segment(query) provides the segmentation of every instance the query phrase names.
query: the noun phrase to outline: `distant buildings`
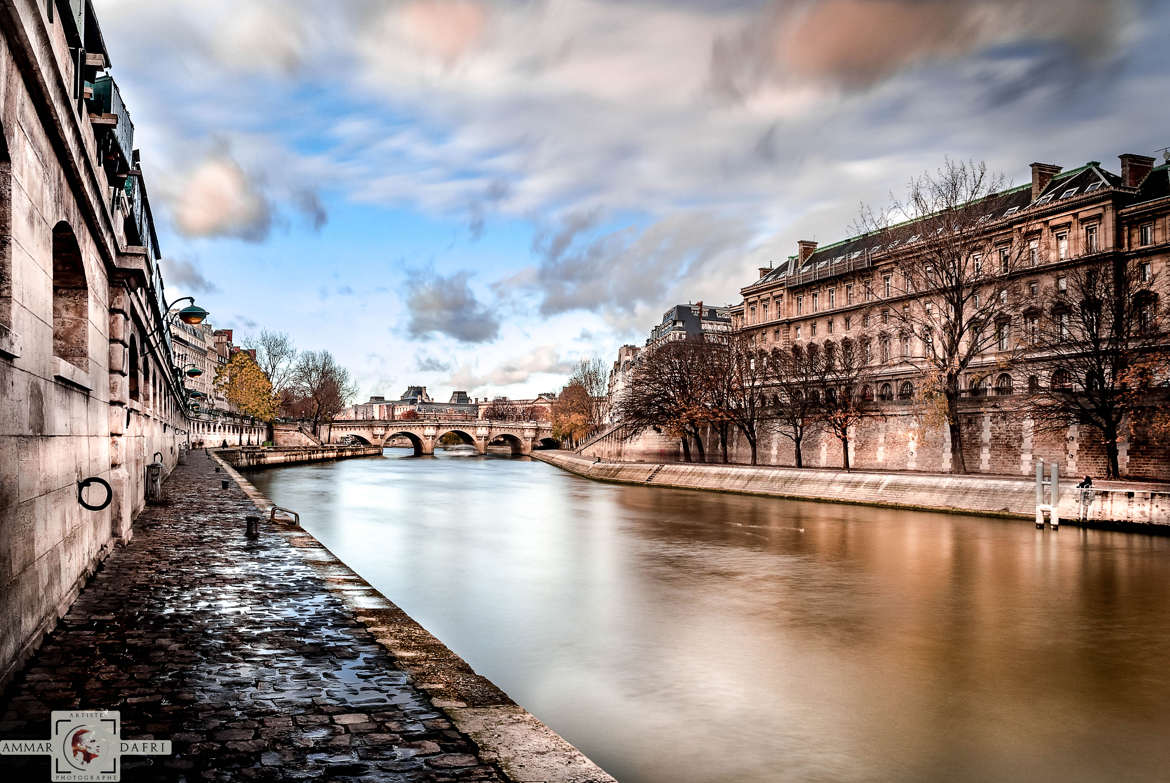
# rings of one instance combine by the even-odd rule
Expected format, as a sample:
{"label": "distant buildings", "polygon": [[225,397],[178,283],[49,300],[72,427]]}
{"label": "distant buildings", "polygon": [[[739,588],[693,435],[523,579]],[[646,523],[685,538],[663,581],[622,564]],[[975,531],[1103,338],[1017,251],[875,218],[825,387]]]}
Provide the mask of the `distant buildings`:
{"label": "distant buildings", "polygon": [[665,312],[660,323],[652,329],[646,345],[651,347],[670,340],[697,339],[702,336],[729,332],[732,328],[732,306],[707,306],[701,301],[693,304],[678,304]]}
{"label": "distant buildings", "polygon": [[551,407],[556,398],[555,394],[543,393],[532,399],[510,400],[506,397],[486,398],[471,398],[465,390],[454,390],[446,403],[436,402],[428,393],[426,387],[412,385],[396,400],[389,400],[383,396],[371,396],[367,402],[356,404],[345,409],[337,416],[337,420],[400,420],[404,418],[457,418],[478,419],[487,418],[492,412],[508,412],[510,418],[521,419],[529,415],[546,419],[551,419]]}

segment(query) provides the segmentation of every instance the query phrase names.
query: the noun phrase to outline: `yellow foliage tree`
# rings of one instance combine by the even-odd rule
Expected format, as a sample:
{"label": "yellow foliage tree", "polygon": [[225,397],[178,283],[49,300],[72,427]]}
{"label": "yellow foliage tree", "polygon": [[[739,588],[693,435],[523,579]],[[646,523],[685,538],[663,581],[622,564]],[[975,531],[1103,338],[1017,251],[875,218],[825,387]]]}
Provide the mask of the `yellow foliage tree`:
{"label": "yellow foliage tree", "polygon": [[215,382],[216,388],[222,392],[229,402],[236,406],[241,413],[266,421],[271,421],[275,418],[277,405],[271,382],[248,351],[236,351],[226,365],[222,365],[217,371]]}

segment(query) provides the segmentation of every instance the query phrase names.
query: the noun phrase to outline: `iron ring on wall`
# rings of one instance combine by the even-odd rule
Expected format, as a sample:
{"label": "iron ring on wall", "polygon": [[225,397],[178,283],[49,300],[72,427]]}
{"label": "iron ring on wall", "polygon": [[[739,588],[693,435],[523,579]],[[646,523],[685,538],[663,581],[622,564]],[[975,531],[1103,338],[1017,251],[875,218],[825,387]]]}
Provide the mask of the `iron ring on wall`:
{"label": "iron ring on wall", "polygon": [[[104,509],[112,502],[112,489],[109,483],[105,480],[99,477],[91,477],[78,481],[78,501],[81,506],[92,511],[99,511]],[[84,498],[84,491],[90,484],[97,484],[105,488],[106,494],[104,501],[99,504],[89,504]]]}

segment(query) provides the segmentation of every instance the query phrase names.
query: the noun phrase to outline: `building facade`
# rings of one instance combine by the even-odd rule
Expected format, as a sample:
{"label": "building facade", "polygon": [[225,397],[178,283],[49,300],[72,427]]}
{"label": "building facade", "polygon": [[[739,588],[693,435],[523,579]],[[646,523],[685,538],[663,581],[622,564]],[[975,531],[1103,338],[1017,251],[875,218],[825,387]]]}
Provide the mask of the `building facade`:
{"label": "building facade", "polygon": [[678,304],[665,312],[660,323],[654,326],[646,343],[647,347],[652,347],[667,341],[698,338],[711,335],[729,333],[732,328],[732,306],[707,306],[701,301],[693,304]]}
{"label": "building facade", "polygon": [[12,673],[72,602],[88,576],[111,548],[131,535],[131,519],[143,507],[147,464],[159,461],[169,471],[190,434],[181,379],[176,367],[150,202],[133,143],[133,122],[110,71],[110,62],[91,3],[17,0],[0,5],[0,476],[0,685]]}
{"label": "building facade", "polygon": [[[1044,302],[1063,292],[1076,268],[1114,259],[1136,266],[1144,278],[1166,279],[1170,248],[1170,166],[1145,155],[1121,154],[1118,174],[1093,161],[1067,172],[1053,164],[1032,164],[1032,183],[1000,193],[988,202],[995,209],[978,220],[993,246],[1019,260],[997,285],[1010,313],[997,328],[996,341],[973,359],[962,381],[964,401],[965,460],[969,469],[1002,473],[1028,473],[1036,456],[1059,463],[1068,472],[1095,472],[1102,462],[1101,445],[1074,423],[1064,433],[1038,432],[1035,423],[1009,402],[1043,385],[1061,382],[1040,369],[1027,347]],[[850,238],[823,247],[812,241],[798,242],[797,253],[774,267],[759,269],[760,277],[741,290],[743,301],[731,311],[734,328],[753,335],[760,346],[784,350],[824,348],[850,340],[872,369],[872,380],[861,393],[883,411],[856,434],[854,466],[950,471],[949,434],[930,427],[913,408],[923,381],[925,346],[920,336],[899,328],[896,308],[931,308],[931,297],[914,294],[903,273],[921,239],[910,230],[905,240],[892,243],[880,233]],[[1154,442],[1127,441],[1121,445],[1124,474],[1166,478],[1170,462]],[[807,444],[812,464],[839,464],[839,446],[822,436]],[[791,445],[780,438],[760,449],[767,461],[792,464]],[[1000,260],[989,252],[990,276]]]}

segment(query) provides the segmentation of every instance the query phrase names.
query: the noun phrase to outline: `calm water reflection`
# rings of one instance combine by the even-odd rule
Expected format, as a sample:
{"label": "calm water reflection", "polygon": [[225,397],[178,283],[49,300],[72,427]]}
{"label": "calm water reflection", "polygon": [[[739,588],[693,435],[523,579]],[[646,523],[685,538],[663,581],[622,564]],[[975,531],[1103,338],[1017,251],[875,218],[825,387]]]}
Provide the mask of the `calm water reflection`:
{"label": "calm water reflection", "polygon": [[273,501],[300,510],[304,525],[335,553],[475,667],[622,781],[1167,780],[1170,770],[1170,539],[1073,529],[1040,532],[1027,523],[595,483],[528,460],[447,457],[398,459],[406,450],[387,450],[388,457],[274,469],[250,477]]}

